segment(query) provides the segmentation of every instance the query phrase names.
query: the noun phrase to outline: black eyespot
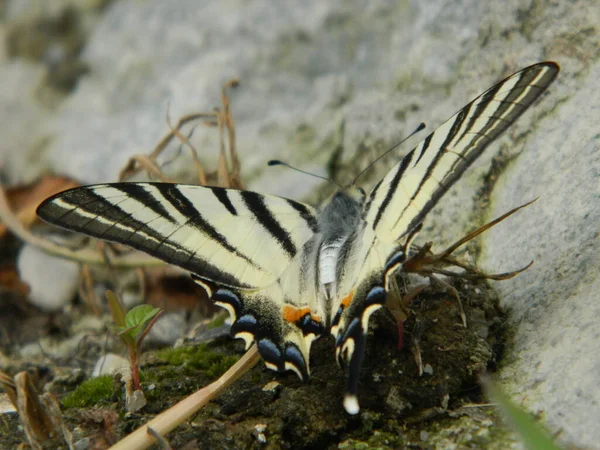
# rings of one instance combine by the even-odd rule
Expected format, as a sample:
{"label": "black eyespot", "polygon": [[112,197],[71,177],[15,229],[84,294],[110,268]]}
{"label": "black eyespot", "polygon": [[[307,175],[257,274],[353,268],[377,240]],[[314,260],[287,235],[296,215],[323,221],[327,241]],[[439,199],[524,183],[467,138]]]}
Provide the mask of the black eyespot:
{"label": "black eyespot", "polygon": [[358,187],[359,192],[363,195],[361,196],[366,196],[366,192],[365,191],[362,187]]}

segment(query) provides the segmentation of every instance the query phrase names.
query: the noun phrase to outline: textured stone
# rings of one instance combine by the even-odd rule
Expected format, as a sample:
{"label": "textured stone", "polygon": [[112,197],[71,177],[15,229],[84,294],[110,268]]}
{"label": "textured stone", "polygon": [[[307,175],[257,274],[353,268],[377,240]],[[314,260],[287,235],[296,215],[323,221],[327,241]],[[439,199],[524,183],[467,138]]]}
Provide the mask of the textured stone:
{"label": "textured stone", "polygon": [[58,311],[71,302],[77,290],[79,278],[79,267],[77,263],[49,255],[30,245],[25,245],[20,253],[17,263],[20,279],[28,284],[30,289],[28,297],[30,302],[45,311],[51,312]]}

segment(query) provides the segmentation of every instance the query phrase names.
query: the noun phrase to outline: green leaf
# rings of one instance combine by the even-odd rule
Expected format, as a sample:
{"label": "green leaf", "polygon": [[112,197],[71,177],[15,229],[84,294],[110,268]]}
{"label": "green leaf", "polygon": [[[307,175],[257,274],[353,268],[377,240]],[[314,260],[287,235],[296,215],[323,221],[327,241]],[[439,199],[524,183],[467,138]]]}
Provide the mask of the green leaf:
{"label": "green leaf", "polygon": [[553,441],[553,440],[544,428],[540,425],[526,412],[511,401],[491,380],[486,380],[484,385],[488,394],[499,406],[505,417],[514,430],[520,435],[525,447],[529,450],[562,450]]}
{"label": "green leaf", "polygon": [[129,311],[125,316],[125,326],[122,332],[126,332],[130,336],[135,339],[144,327],[144,325],[160,312],[160,308],[154,308],[149,305],[138,305]]}
{"label": "green leaf", "polygon": [[123,307],[115,293],[107,289],[106,295],[109,308],[110,308],[114,323],[117,327],[121,328],[125,327],[125,311]]}

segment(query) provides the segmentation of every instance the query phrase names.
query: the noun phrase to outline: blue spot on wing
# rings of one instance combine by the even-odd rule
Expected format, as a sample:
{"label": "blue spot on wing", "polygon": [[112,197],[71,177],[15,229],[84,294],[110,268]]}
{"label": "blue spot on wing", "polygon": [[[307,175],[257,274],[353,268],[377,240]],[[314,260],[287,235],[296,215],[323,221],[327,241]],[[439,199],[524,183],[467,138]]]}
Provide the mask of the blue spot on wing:
{"label": "blue spot on wing", "polygon": [[238,319],[237,322],[238,325],[247,326],[252,326],[257,324],[257,319],[253,316],[249,314],[245,314]]}
{"label": "blue spot on wing", "polygon": [[265,360],[276,365],[282,371],[283,362],[281,352],[275,343],[269,339],[263,337],[258,343],[258,348],[261,355]]}

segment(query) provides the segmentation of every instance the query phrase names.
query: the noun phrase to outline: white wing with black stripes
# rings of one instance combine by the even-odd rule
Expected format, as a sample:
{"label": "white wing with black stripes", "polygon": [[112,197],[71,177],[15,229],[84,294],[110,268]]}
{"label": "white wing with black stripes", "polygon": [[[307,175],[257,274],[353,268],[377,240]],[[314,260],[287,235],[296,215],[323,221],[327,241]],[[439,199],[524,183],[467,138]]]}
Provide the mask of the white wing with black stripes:
{"label": "white wing with black stripes", "polygon": [[431,134],[396,165],[367,196],[352,187],[338,192],[317,212],[307,205],[277,197],[231,189],[159,183],[117,183],[76,188],[51,197],[38,208],[38,216],[51,223],[95,237],[128,245],[192,272],[195,279],[207,289],[215,303],[227,309],[232,316],[232,334],[245,340],[248,346],[255,341],[268,367],[279,371],[292,370],[305,380],[309,374],[309,354],[312,341],[328,331],[335,335],[337,361],[348,369],[348,386],[344,402],[347,412],[358,413],[358,378],[371,314],[385,304],[390,278],[402,265],[406,257],[404,241],[448,189],[493,140],[522,114],[553,81],[560,69],[555,63],[547,62],[530,66],[500,82],[467,105]]}
{"label": "white wing with black stripes", "polygon": [[287,199],[231,189],[162,183],[116,183],[75,188],[47,199],[38,210],[38,215],[50,223],[94,237],[124,244],[195,273],[203,279],[222,285],[236,288],[253,289],[267,286],[275,282],[291,261],[316,231],[316,217],[311,207]]}
{"label": "white wing with black stripes", "polygon": [[348,252],[354,256],[341,273],[338,282],[338,294],[332,309],[335,313],[331,330],[336,337],[336,355],[340,364],[348,367],[348,386],[344,404],[349,412],[358,413],[358,378],[370,315],[385,303],[390,278],[396,270],[401,270],[405,259],[403,239],[421,223],[426,215],[448,189],[493,140],[508,127],[530,106],[535,102],[557,76],[560,67],[552,61],[528,67],[503,80],[469,103],[444,123],[408,154],[378,183],[365,200],[362,212],[363,221],[359,235],[347,240]]}
{"label": "white wing with black stripes", "polygon": [[379,239],[390,242],[400,239],[422,222],[425,216],[440,198],[487,146],[517,119],[545,90],[555,78],[559,70],[557,63],[547,62],[533,65],[518,72],[500,82],[469,103],[433,132],[394,167],[370,193],[365,208],[365,218],[375,231]]}

